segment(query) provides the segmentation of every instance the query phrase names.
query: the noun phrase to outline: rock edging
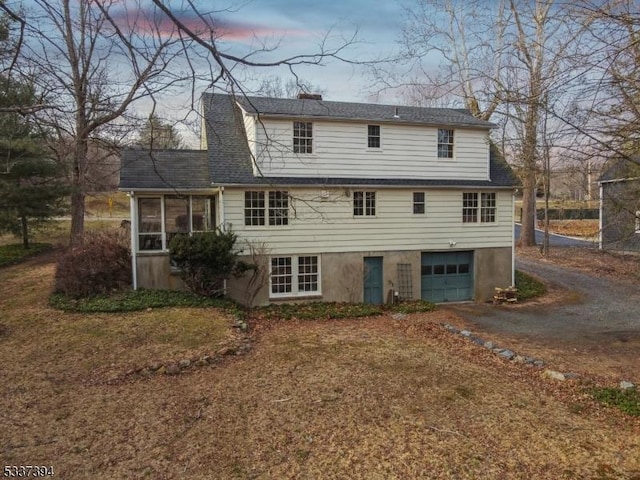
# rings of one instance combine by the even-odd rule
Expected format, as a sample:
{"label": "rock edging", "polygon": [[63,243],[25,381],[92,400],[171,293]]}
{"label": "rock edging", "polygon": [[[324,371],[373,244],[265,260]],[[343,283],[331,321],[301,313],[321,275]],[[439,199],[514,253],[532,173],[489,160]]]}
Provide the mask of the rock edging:
{"label": "rock edging", "polygon": [[[487,341],[477,336],[473,335],[471,331],[465,329],[461,330],[450,324],[444,323],[442,326],[447,330],[489,350],[508,361],[512,361],[516,363],[525,364],[532,367],[541,368],[545,366],[544,360],[519,355],[509,349],[499,347],[491,341]],[[544,378],[557,381],[561,381],[571,380],[579,378],[578,373],[556,371],[546,368],[541,374]],[[634,389],[638,387],[632,382],[628,380],[622,380],[619,384],[620,390]]]}

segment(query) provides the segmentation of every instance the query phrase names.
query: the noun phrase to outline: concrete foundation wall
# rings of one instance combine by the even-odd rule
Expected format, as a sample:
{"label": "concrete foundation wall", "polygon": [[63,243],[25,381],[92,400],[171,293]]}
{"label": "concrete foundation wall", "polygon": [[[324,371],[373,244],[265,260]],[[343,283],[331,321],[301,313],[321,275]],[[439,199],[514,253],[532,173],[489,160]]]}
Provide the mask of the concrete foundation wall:
{"label": "concrete foundation wall", "polygon": [[[421,255],[424,251],[367,251],[369,252],[327,253],[321,255],[321,294],[308,297],[291,297],[284,299],[269,299],[268,265],[267,258],[262,263],[262,274],[258,281],[252,279],[252,274],[247,274],[243,278],[228,280],[228,295],[241,303],[246,303],[251,299],[254,306],[272,303],[310,301],[316,300],[354,303],[363,301],[364,287],[364,273],[363,266],[365,257],[383,257],[383,265],[384,297],[387,302],[389,292],[398,289],[398,263],[411,264],[412,299],[421,299]],[[492,299],[495,287],[506,287],[512,284],[512,249],[507,247],[487,248],[474,250],[474,300],[483,302]],[[250,257],[243,260],[251,261]]]}
{"label": "concrete foundation wall", "polygon": [[185,286],[180,277],[179,274],[171,272],[168,253],[159,253],[157,254],[140,254],[136,257],[137,271],[137,280],[138,288],[178,290],[184,290]]}
{"label": "concrete foundation wall", "polygon": [[487,301],[492,299],[494,294],[494,288],[499,287],[504,288],[512,285],[512,252],[511,248],[491,248],[489,249],[476,249],[474,253],[474,296],[476,301],[482,302]]}

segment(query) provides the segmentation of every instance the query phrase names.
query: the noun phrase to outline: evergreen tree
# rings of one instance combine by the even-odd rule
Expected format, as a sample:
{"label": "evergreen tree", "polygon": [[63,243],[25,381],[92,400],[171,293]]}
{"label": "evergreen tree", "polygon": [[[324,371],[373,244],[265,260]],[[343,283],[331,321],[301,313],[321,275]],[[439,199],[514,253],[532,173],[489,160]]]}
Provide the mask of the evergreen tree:
{"label": "evergreen tree", "polygon": [[169,123],[162,121],[156,114],[152,114],[140,130],[137,142],[137,146],[149,149],[179,149],[183,148],[183,141],[182,137],[175,127]]}
{"label": "evergreen tree", "polygon": [[[25,248],[29,248],[30,228],[64,212],[65,197],[70,193],[64,181],[60,167],[56,162],[45,157],[40,135],[36,133],[33,125],[23,116],[17,113],[0,113],[0,231],[11,233],[21,237]],[[35,96],[32,88],[27,84],[15,82],[0,76],[0,107],[10,105],[19,105],[28,106],[33,103]]]}

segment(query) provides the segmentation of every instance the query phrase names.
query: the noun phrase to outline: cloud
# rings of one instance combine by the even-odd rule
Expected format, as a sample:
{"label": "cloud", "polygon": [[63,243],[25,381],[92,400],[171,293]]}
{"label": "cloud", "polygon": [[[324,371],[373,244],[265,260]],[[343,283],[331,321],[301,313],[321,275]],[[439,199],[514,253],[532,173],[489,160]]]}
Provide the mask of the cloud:
{"label": "cloud", "polygon": [[[313,31],[293,28],[286,28],[257,23],[246,20],[240,20],[225,18],[219,15],[197,12],[191,9],[175,10],[171,12],[186,28],[205,38],[213,36],[222,40],[245,43],[257,39],[262,39],[286,37],[303,37],[312,35]],[[137,8],[127,7],[125,1],[123,7],[112,14],[112,18],[118,27],[125,30],[142,33],[155,33],[165,37],[176,35],[178,31],[177,27],[169,17],[155,7]]]}

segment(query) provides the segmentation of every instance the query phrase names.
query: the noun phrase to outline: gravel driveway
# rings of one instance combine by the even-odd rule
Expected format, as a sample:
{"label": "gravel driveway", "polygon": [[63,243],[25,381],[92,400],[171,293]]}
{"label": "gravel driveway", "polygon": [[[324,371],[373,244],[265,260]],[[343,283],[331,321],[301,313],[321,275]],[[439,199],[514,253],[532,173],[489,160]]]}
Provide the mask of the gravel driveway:
{"label": "gravel driveway", "polygon": [[514,308],[471,304],[452,306],[451,309],[477,328],[484,331],[517,336],[534,337],[538,340],[559,341],[584,345],[594,343],[602,345],[609,341],[624,342],[640,339],[640,287],[635,284],[594,277],[590,275],[551,264],[539,263],[524,259],[517,259],[516,268],[544,279],[552,285],[557,285],[571,290],[565,300],[546,305],[521,306]]}

